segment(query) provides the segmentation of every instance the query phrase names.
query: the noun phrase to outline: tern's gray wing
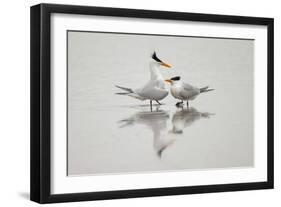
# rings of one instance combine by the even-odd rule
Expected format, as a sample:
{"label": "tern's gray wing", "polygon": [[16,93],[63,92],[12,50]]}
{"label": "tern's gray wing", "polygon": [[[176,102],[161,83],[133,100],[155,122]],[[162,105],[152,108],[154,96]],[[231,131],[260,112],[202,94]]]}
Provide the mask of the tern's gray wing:
{"label": "tern's gray wing", "polygon": [[187,83],[183,83],[183,86],[185,90],[190,91],[197,90],[199,89]]}
{"label": "tern's gray wing", "polygon": [[165,89],[165,86],[163,82],[162,84],[163,80],[162,82],[159,80],[154,80],[153,81],[149,81],[142,87],[143,88],[137,89],[140,93],[147,93],[147,91],[151,91],[153,89]]}
{"label": "tern's gray wing", "polygon": [[189,99],[196,96],[200,93],[200,89],[189,84],[185,83],[183,83],[183,89],[185,89],[181,91],[180,94],[183,97]]}

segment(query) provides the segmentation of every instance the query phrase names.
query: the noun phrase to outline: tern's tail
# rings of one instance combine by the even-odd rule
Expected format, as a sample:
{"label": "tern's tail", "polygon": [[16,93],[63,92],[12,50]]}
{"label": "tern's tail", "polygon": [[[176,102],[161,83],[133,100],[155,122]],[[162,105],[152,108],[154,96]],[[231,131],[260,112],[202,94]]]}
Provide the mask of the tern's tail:
{"label": "tern's tail", "polygon": [[133,93],[133,90],[129,88],[123,87],[116,85],[115,84],[116,87],[125,91],[127,92],[125,93],[116,93],[121,95]]}
{"label": "tern's tail", "polygon": [[130,88],[123,87],[116,85],[114,85],[118,88],[124,90],[124,92],[119,92],[114,94],[121,95],[125,95],[141,100],[146,100],[144,99],[146,98],[142,97],[136,93]]}
{"label": "tern's tail", "polygon": [[200,93],[201,93],[212,91],[216,89],[209,89],[209,86],[205,86],[207,87],[200,88]]}

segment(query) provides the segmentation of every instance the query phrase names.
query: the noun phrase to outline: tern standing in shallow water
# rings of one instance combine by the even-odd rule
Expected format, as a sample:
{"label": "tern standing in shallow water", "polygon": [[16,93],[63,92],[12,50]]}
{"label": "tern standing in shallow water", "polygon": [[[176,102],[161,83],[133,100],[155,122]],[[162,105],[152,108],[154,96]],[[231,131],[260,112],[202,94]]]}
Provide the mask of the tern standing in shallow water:
{"label": "tern standing in shallow water", "polygon": [[160,66],[166,67],[167,68],[171,68],[171,65],[168,64],[164,62],[158,58],[155,52],[154,52],[151,58],[153,58],[152,59],[149,65],[150,67],[150,79],[144,86],[137,89],[133,89],[119,86],[116,85],[116,87],[121,89],[125,91],[126,92],[117,93],[115,94],[122,95],[126,95],[143,101],[144,100],[150,100],[150,108],[152,112],[152,101],[156,101],[159,105],[160,103],[159,101],[163,99],[169,94],[169,90],[166,88],[166,84],[164,79],[162,75],[159,70]]}
{"label": "tern standing in shallow water", "polygon": [[177,76],[170,79],[164,81],[171,83],[171,87],[170,90],[173,97],[182,101],[176,104],[176,106],[180,106],[183,105],[183,101],[187,101],[187,106],[189,105],[188,101],[193,100],[201,93],[209,92],[210,91],[215,90],[213,89],[209,89],[209,87],[207,86],[202,88],[198,88],[189,84],[182,82],[180,76]]}

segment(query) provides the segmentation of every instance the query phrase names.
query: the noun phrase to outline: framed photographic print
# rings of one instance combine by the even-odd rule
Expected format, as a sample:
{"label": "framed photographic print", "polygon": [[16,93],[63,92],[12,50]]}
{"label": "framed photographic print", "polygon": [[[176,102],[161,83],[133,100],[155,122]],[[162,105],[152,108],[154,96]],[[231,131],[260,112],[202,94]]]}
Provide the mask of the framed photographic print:
{"label": "framed photographic print", "polygon": [[41,203],[46,203],[156,196],[262,189],[273,189],[273,19],[265,18],[143,10],[46,4],[31,6],[31,200]]}

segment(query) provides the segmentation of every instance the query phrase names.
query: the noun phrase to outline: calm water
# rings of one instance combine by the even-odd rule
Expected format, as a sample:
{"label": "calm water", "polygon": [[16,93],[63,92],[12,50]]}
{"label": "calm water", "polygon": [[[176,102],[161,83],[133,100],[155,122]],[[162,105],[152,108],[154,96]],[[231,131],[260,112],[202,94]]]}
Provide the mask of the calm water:
{"label": "calm water", "polygon": [[[247,40],[230,40],[199,38],[178,38],[123,35],[69,32],[68,97],[69,110],[68,115],[68,175],[84,175],[118,173],[205,169],[239,167],[250,167],[254,165],[253,146],[254,142],[253,133],[253,52],[254,42]],[[216,90],[199,96],[195,101],[190,102],[190,107],[179,108],[175,106],[176,100],[170,95],[161,102],[165,105],[154,105],[151,113],[148,101],[142,102],[129,97],[114,95],[121,91],[114,87],[115,84],[135,88],[142,86],[149,78],[149,56],[155,48],[159,51],[158,56],[174,66],[171,70],[162,70],[164,78],[181,75],[184,81],[200,87],[208,85]]]}

